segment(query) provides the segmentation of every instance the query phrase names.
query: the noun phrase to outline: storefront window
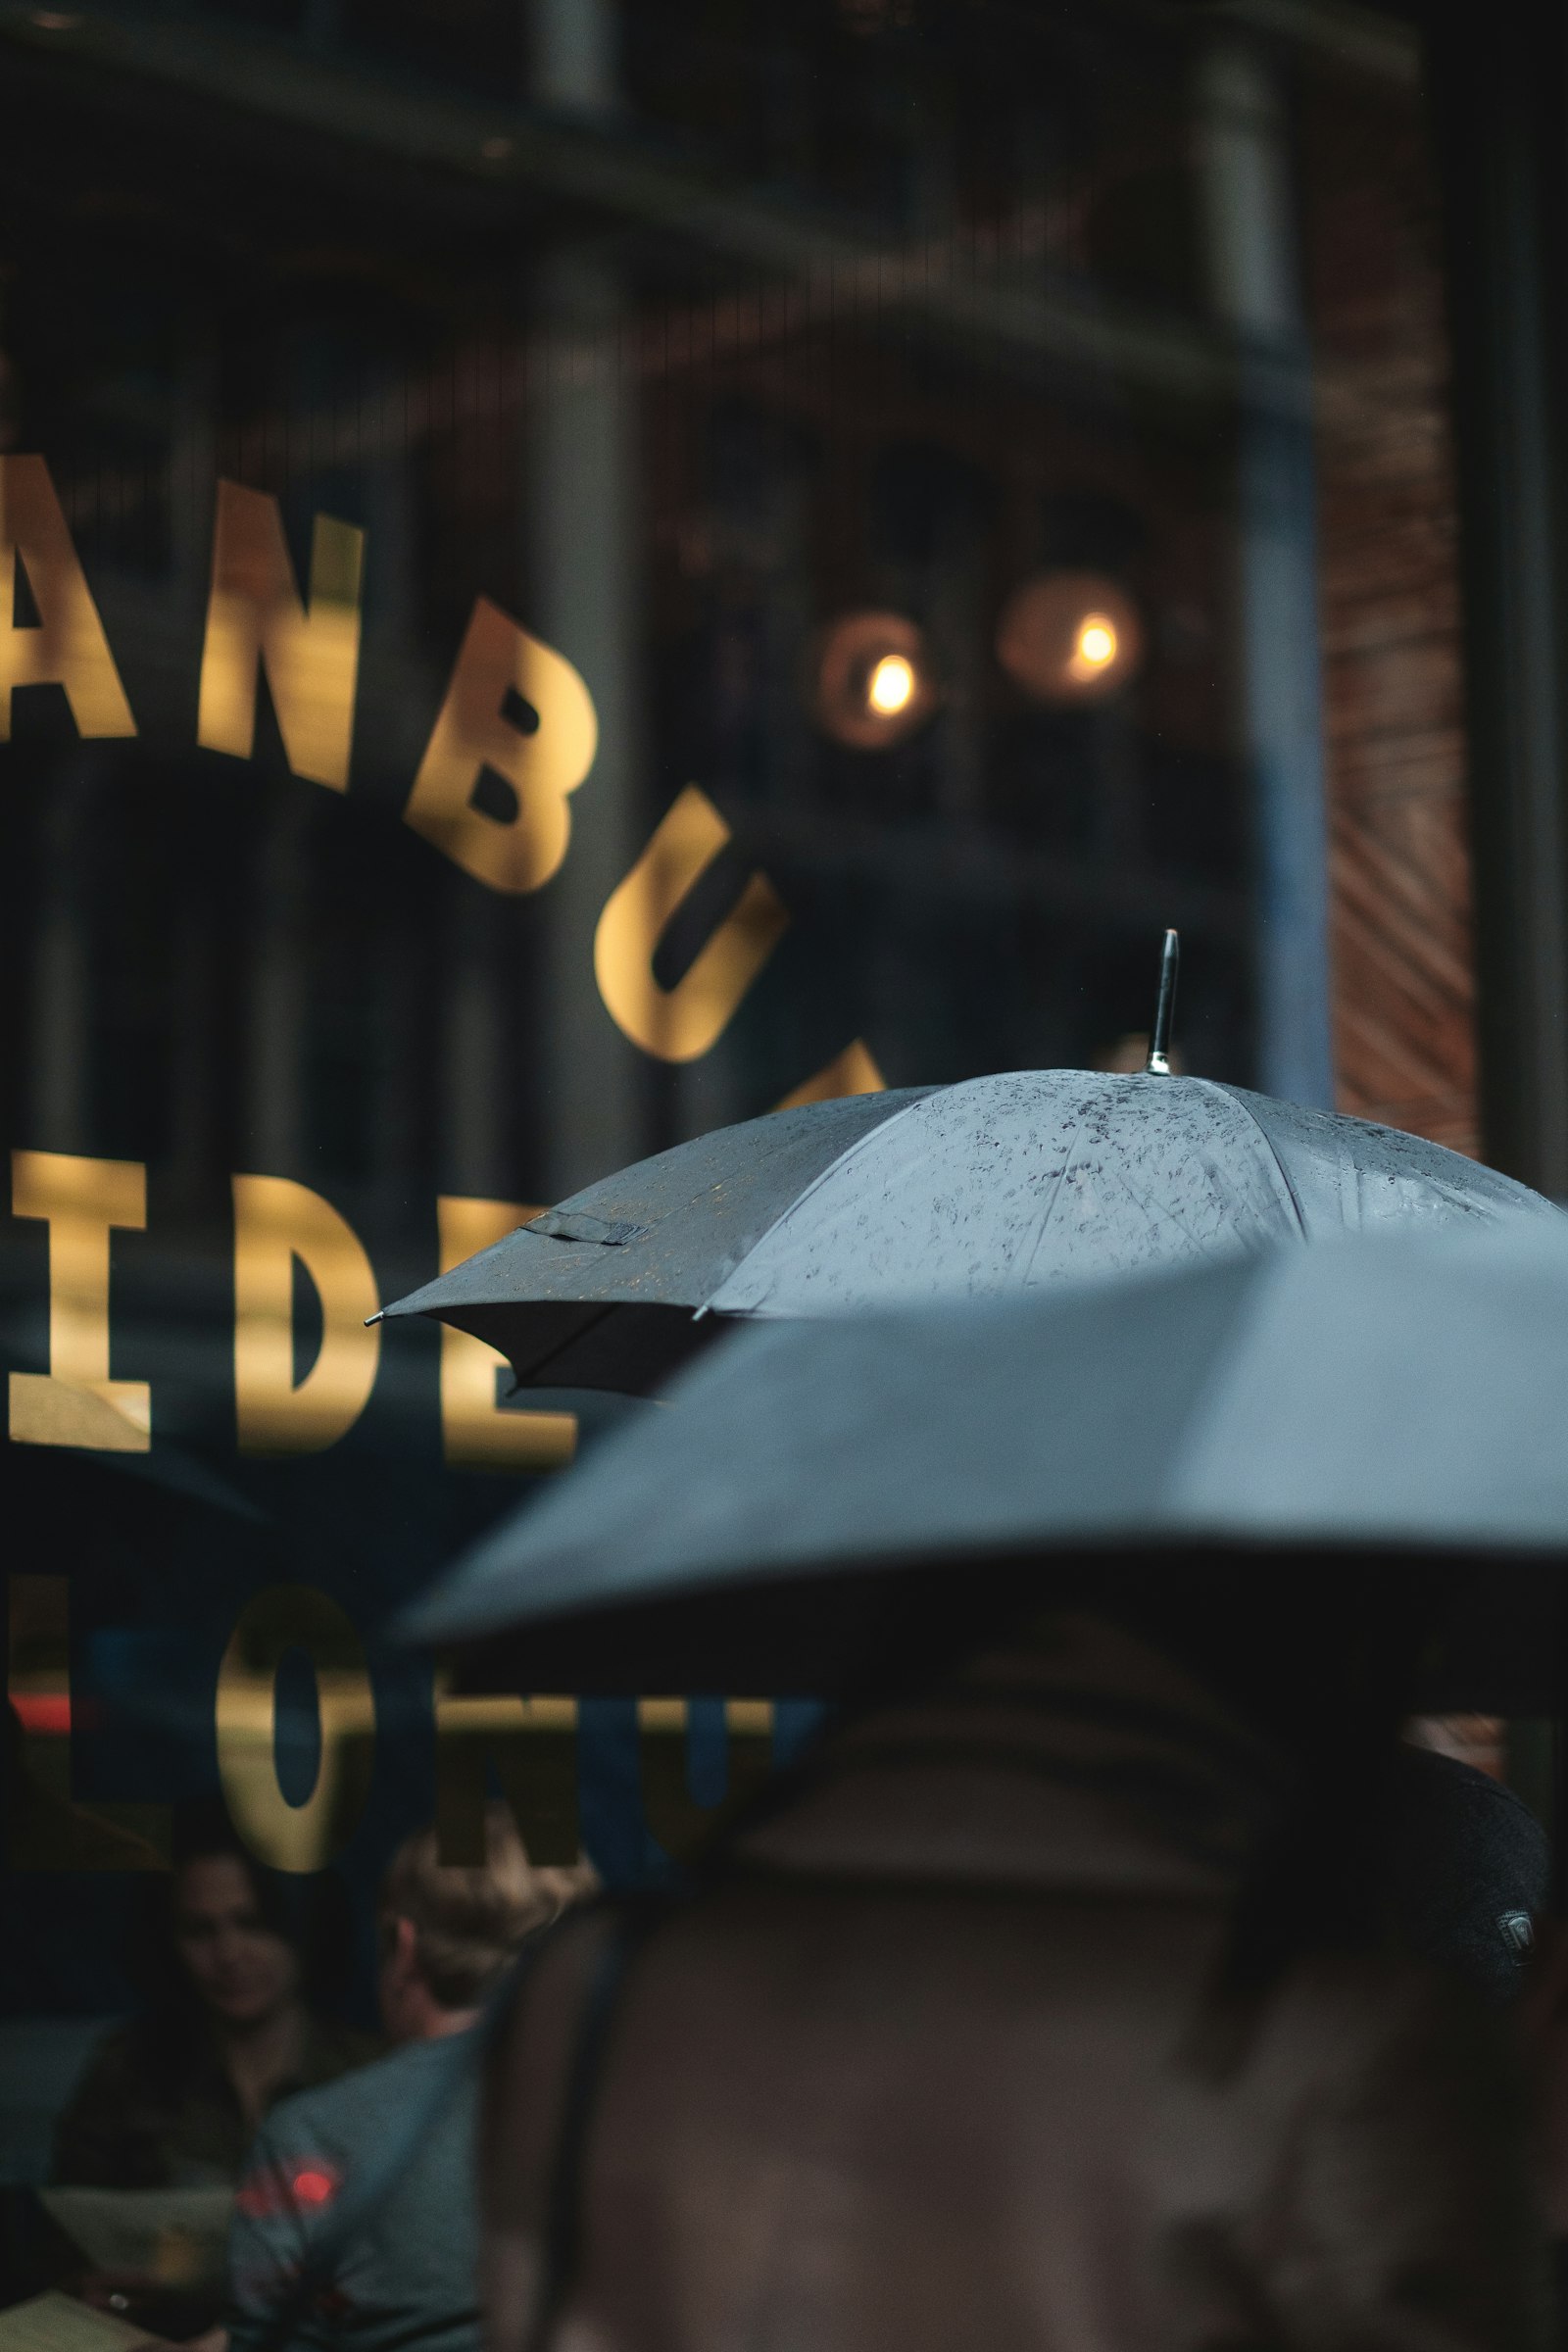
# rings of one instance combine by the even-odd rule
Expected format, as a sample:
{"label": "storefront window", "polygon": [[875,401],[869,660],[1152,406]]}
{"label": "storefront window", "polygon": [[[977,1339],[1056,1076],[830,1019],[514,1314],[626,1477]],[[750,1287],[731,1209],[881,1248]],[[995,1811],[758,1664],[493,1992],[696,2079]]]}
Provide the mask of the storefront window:
{"label": "storefront window", "polygon": [[785,1102],[1027,1066],[1142,1064],[1164,925],[1182,931],[1179,1066],[1477,1147],[1447,351],[1419,53],[1402,31],[1261,30],[1248,13],[909,0],[667,0],[618,11],[606,0],[266,0],[266,4],[39,10],[8,20],[0,117],[1,521],[14,603],[0,617],[0,956],[11,1215],[2,1226],[15,1779],[10,1899],[40,1922],[36,1965],[9,1938],[10,2009],[101,2016],[126,2007],[135,1861],[154,1873],[181,1807],[219,1795],[269,1866],[333,1872],[358,1903],[355,2002],[368,2003],[371,1887],[396,1838],[437,1809],[437,1716],[448,1807],[481,1802],[491,1764],[541,1840],[634,1875],[807,1718],[750,1691],[648,1708],[567,1692],[446,1702],[383,1630],[401,1603],[612,1409],[566,1396],[508,1404],[501,1362],[462,1336],[366,1318],[548,1202],[647,1152]]}

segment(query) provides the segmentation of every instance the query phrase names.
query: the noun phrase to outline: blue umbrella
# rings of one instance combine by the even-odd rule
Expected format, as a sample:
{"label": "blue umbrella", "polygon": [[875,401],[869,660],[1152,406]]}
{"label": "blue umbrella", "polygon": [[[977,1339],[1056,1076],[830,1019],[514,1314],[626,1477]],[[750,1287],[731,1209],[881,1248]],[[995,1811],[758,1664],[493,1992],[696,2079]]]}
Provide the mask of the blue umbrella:
{"label": "blue umbrella", "polygon": [[1200,1079],[1058,1070],[1021,1072],[805,1106],[719,1130],[605,1178],[385,1311],[438,1317],[502,1348],[523,1383],[643,1391],[658,1384],[730,1318],[817,1316],[995,1294],[1026,1295],[1065,1278],[1109,1271],[1197,1264],[1382,1226],[1479,1228],[1518,1214],[1549,1220],[1561,1214],[1536,1193],[1441,1147],[1397,1131]]}
{"label": "blue umbrella", "polygon": [[528,1660],[593,1676],[622,1633],[679,1666],[682,1642],[732,1689],[761,1688],[829,1686],[845,1642],[907,1591],[956,1598],[978,1563],[1234,1550],[1555,1565],[1568,1549],[1568,1225],[1523,1220],[1500,1233],[1384,1237],[901,1313],[772,1324],[741,1333],[686,1373],[669,1391],[671,1409],[641,1419],[487,1535],[414,1612],[407,1630],[424,1640],[470,1642],[513,1628]]}

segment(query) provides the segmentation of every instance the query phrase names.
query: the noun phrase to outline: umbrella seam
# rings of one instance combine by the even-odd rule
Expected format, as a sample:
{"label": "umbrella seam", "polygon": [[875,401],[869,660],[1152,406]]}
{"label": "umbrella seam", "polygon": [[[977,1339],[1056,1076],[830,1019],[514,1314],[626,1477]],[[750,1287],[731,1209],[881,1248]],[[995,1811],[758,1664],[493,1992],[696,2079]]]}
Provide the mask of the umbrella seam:
{"label": "umbrella seam", "polygon": [[1081,1119],[1075,1130],[1051,1198],[1036,1233],[1027,1263],[1022,1272],[1022,1286],[1027,1287],[1030,1282],[1033,1266],[1054,1214],[1069,1173],[1075,1161],[1082,1133]]}
{"label": "umbrella seam", "polygon": [[547,1348],[544,1353],[530,1360],[526,1376],[518,1372],[513,1362],[514,1382],[508,1396],[517,1395],[523,1389],[525,1378],[530,1385],[545,1385],[537,1381],[536,1376],[598,1327],[619,1302],[612,1300],[582,1303],[593,1307],[586,1320],[570,1334]]}
{"label": "umbrella seam", "polygon": [[1196,1079],[1192,1082],[1211,1092],[1223,1094],[1239,1108],[1263,1139],[1271,1158],[1287,1191],[1301,1238],[1307,1239],[1306,1222],[1299,1198],[1288,1168],[1267,1129],[1242,1098],[1240,1091],[1214,1081]]}
{"label": "umbrella seam", "polygon": [[[1123,1189],[1150,1220],[1153,1230],[1153,1220],[1150,1217],[1152,1197],[1139,1192],[1124,1169],[1115,1169],[1112,1173]],[[1202,1244],[1177,1209],[1166,1202],[1157,1203],[1157,1214],[1167,1219],[1194,1244],[1195,1248],[1201,1250]]]}
{"label": "umbrella seam", "polygon": [[851,1147],[829,1162],[756,1239],[726,1271],[695,1312],[698,1317],[707,1315],[719,1291],[734,1278],[762,1245],[791,1218],[835,1172],[850,1165],[854,1158],[875,1139],[882,1139],[924,1102],[957,1091],[956,1087],[935,1087],[920,1091],[913,1100],[890,1117],[867,1129]]}

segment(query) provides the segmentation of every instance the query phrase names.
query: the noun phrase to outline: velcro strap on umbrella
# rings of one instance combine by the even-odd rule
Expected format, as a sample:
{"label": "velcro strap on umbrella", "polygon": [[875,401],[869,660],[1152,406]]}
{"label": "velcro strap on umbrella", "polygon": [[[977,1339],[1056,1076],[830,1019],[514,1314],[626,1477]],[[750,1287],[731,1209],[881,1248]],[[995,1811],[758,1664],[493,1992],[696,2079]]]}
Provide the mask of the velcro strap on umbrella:
{"label": "velcro strap on umbrella", "polygon": [[604,1247],[623,1247],[644,1237],[651,1231],[650,1227],[627,1220],[607,1220],[588,1213],[551,1208],[527,1222],[520,1231],[568,1242],[595,1244]]}

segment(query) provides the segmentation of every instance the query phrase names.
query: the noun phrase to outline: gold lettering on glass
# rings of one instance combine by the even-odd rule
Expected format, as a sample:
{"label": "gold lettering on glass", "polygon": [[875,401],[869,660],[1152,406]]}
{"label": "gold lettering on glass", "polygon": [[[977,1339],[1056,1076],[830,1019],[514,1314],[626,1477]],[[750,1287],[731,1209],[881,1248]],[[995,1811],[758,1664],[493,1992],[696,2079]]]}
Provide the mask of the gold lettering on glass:
{"label": "gold lettering on glass", "polygon": [[70,1650],[70,1579],[64,1575],[16,1575],[9,1578],[8,1698],[15,1741],[6,1791],[5,1847],[8,1864],[18,1870],[136,1871],[167,1869],[171,1850],[171,1813],[166,1805],[119,1800],[80,1801],[74,1794],[73,1763],[74,1715]]}
{"label": "gold lettering on glass", "polygon": [[364,532],[324,514],[315,517],[308,606],[300,597],[276,499],[230,482],[219,481],[211,590],[199,684],[197,739],[201,746],[246,760],[253,754],[259,671],[265,673],[291,773],[340,792],[348,786],[360,647]]}
{"label": "gold lettering on glass", "polygon": [[[0,741],[10,739],[13,690],[52,682],[63,688],[78,733],[85,738],[133,737],[137,729],[44,459],[35,455],[0,455],[0,585],[6,600],[0,618]],[[18,564],[24,574],[39,617],[37,623],[18,625],[14,614]]]}
{"label": "gold lettering on glass", "polygon": [[[564,1466],[572,1458],[578,1433],[574,1414],[512,1409],[501,1404],[498,1380],[513,1380],[506,1357],[484,1342],[444,1322],[441,1327],[440,1386],[444,1457],[450,1466],[496,1471],[542,1471]],[[440,1271],[444,1273],[498,1241],[538,1212],[530,1206],[492,1200],[447,1196],[437,1200]]]}
{"label": "gold lettering on glass", "polygon": [[113,1228],[143,1230],[146,1223],[146,1170],[141,1163],[21,1151],[12,1153],[12,1214],[47,1222],[49,1257],[49,1372],[42,1374],[12,1371],[9,1383],[9,1434],[18,1443],[78,1446],[107,1451],[145,1452],[151,1447],[149,1384],[110,1378],[110,1238]]}
{"label": "gold lettering on glass", "polygon": [[442,1865],[476,1867],[485,1860],[484,1817],[489,1770],[493,1769],[530,1859],[541,1866],[571,1866],[580,1860],[577,1765],[578,1702],[571,1696],[449,1695],[437,1685],[435,1699],[438,1854]]}
{"label": "gold lettering on glass", "polygon": [[886,1092],[887,1081],[863,1040],[857,1038],[818,1072],[786,1095],[774,1107],[783,1110],[826,1101]]}
{"label": "gold lettering on glass", "polygon": [[[287,1584],[266,1588],[247,1604],[234,1629],[220,1666],[215,1702],[218,1762],[226,1804],[236,1830],[261,1862],[281,1871],[300,1875],[321,1870],[348,1842],[368,1801],[374,1764],[375,1704],[363,1645],[349,1617],[328,1595],[310,1586]],[[292,1649],[306,1653],[314,1671],[319,1722],[319,1758],[314,1786],[304,1801],[296,1804],[284,1793],[277,1773],[277,1674],[283,1659]]]}
{"label": "gold lettering on glass", "polygon": [[[233,1177],[235,1311],[234,1363],[238,1444],[249,1454],[321,1451],[342,1438],[358,1419],[371,1394],[379,1361],[379,1325],[365,1326],[380,1305],[373,1269],[362,1244],[342,1215],[318,1194],[292,1180],[251,1175]],[[320,1307],[321,1339],[316,1360],[296,1383],[294,1353],[294,1266],[297,1261],[314,1285]]]}
{"label": "gold lettering on glass", "polygon": [[[521,628],[488,599],[476,601],[444,700],[404,812],[407,823],[475,878],[496,891],[519,895],[537,890],[557,872],[566,854],[570,824],[568,798],[587,776],[597,752],[598,724],[593,703],[578,672],[563,656]],[[506,806],[497,813],[479,805],[479,787],[488,780]]]}
{"label": "gold lettering on glass", "polygon": [[760,871],[751,874],[738,902],[672,987],[662,987],[652,969],[656,949],[675,910],[731,839],[730,829],[712,803],[695,786],[687,786],[668,810],[638,860],[605,905],[595,935],[594,963],[601,998],[621,1031],[645,1052],[668,1062],[683,1062],[704,1055],[717,1040],[788,927],[789,915],[771,883]]}
{"label": "gold lettering on glass", "polygon": [[681,1697],[640,1697],[637,1706],[641,1782],[646,1825],[663,1851],[672,1859],[683,1860],[729,1819],[765,1780],[772,1767],[774,1713],[772,1700],[733,1698],[724,1700],[728,1781],[723,1798],[715,1805],[701,1805],[691,1793],[689,1748],[690,1703]]}

